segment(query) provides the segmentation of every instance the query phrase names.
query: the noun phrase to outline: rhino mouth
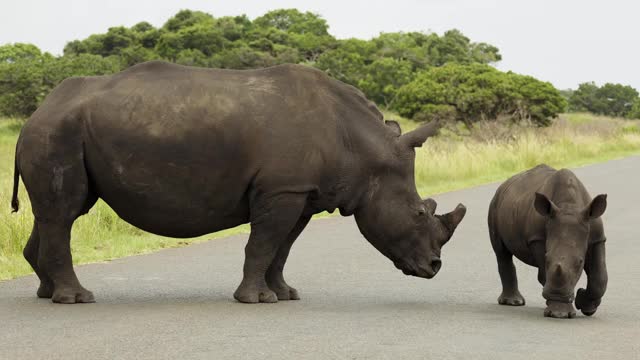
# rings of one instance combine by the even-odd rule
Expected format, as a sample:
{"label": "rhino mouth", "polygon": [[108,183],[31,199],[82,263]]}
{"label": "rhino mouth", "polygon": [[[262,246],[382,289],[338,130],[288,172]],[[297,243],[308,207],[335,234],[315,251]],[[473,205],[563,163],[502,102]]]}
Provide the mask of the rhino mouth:
{"label": "rhino mouth", "polygon": [[550,289],[546,288],[548,289],[543,289],[543,296],[546,300],[566,303],[570,303],[574,301],[574,296],[573,291],[569,290],[557,289]]}
{"label": "rhino mouth", "polygon": [[405,275],[418,277],[422,278],[431,279],[436,276],[440,269],[442,265],[441,259],[432,259],[429,263],[425,263],[421,264],[410,263],[403,261],[396,262],[393,264],[405,274]]}

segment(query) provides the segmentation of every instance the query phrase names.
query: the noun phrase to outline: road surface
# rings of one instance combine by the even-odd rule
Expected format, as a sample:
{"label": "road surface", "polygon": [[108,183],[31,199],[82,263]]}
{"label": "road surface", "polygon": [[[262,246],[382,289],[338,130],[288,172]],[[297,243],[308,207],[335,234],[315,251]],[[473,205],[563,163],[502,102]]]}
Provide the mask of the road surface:
{"label": "road surface", "polygon": [[0,284],[0,359],[9,359],[455,359],[640,359],[640,172],[640,157],[632,157],[575,170],[592,194],[607,192],[609,203],[604,219],[608,242],[609,289],[596,315],[590,318],[580,315],[571,321],[543,318],[544,302],[534,269],[517,262],[521,290],[527,301],[526,307],[502,307],[495,302],[501,290],[497,268],[487,235],[486,212],[496,184],[440,195],[438,211],[449,211],[462,201],[470,210],[451,241],[443,250],[443,268],[434,280],[406,277],[362,238],[352,218],[338,217],[313,221],[294,246],[284,275],[300,292],[303,300],[246,306],[233,300],[232,295],[241,278],[245,235],[108,262],[76,267],[82,283],[96,294],[97,304],[59,305],[34,297],[38,281],[33,275]]}

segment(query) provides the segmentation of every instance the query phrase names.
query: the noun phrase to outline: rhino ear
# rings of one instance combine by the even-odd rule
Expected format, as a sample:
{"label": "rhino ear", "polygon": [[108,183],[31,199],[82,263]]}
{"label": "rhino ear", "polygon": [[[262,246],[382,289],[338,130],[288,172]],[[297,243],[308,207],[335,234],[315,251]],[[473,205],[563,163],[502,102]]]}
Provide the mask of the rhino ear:
{"label": "rhino ear", "polygon": [[431,121],[431,122],[405,134],[400,137],[400,141],[405,147],[410,148],[421,147],[424,142],[430,137],[436,135],[440,127],[440,123],[436,121]]}
{"label": "rhino ear", "polygon": [[428,198],[423,200],[423,205],[425,206],[426,210],[429,214],[434,215],[437,207],[437,203],[434,199],[430,198]]}
{"label": "rhino ear", "polygon": [[400,136],[402,132],[401,129],[401,128],[398,122],[393,120],[386,120],[385,123],[386,126],[391,130],[398,136]]}
{"label": "rhino ear", "polygon": [[558,209],[556,205],[549,199],[548,199],[546,195],[536,192],[535,194],[534,207],[537,212],[541,215],[545,217],[553,217],[555,213],[556,213]]}
{"label": "rhino ear", "polygon": [[586,219],[594,219],[598,218],[603,215],[606,209],[607,205],[607,194],[600,194],[594,198],[584,211]]}

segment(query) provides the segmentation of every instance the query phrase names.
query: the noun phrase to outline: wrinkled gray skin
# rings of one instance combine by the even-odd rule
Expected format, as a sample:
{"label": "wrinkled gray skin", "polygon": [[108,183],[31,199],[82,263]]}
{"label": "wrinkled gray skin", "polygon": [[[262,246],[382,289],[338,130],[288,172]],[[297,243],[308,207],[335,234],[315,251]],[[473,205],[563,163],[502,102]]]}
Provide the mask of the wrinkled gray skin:
{"label": "wrinkled gray skin", "polygon": [[524,306],[525,301],[518,289],[516,273],[512,258],[513,255],[527,264],[538,268],[538,280],[543,286],[543,297],[548,301],[544,316],[562,318],[573,318],[576,314],[573,304],[575,287],[584,269],[588,277],[587,289],[579,289],[575,298],[576,307],[589,317],[595,313],[607,286],[607,273],[605,259],[605,238],[601,216],[606,208],[606,195],[598,195],[592,200],[584,186],[570,170],[557,170],[545,165],[540,165],[532,169],[513,176],[499,187],[490,205],[488,220],[491,242],[496,256],[503,289],[498,301],[502,305]]}
{"label": "wrinkled gray skin", "polygon": [[94,295],[81,286],[73,269],[69,243],[72,224],[101,198],[124,220],[148,232],[173,237],[193,237],[251,222],[251,233],[245,250],[244,277],[233,297],[246,304],[299,298],[297,291],[284,281],[283,268],[292,245],[313,214],[338,208],[343,216],[354,214],[363,236],[405,273],[430,279],[440,270],[440,251],[466,213],[462,205],[447,215],[434,215],[435,201],[419,199],[414,182],[414,149],[437,131],[433,123],[401,136],[397,122],[384,122],[381,113],[357,89],[332,79],[316,69],[289,64],[260,70],[233,71],[195,68],[151,61],[111,76],[67,79],[58,86],[25,124],[17,144],[13,208],[17,210],[17,187],[20,173],[30,198],[36,222],[23,254],[42,281],[37,295],[61,303],[94,302]]}

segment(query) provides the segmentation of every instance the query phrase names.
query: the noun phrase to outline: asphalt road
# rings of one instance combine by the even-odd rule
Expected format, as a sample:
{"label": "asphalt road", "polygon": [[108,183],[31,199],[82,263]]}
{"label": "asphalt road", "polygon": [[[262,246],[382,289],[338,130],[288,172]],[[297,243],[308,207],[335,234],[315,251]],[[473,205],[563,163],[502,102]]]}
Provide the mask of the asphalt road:
{"label": "asphalt road", "polygon": [[581,315],[571,320],[543,318],[544,302],[534,269],[517,262],[521,290],[527,301],[526,307],[507,307],[496,304],[501,289],[496,264],[489,242],[486,223],[487,208],[497,184],[437,196],[439,212],[452,210],[459,201],[467,205],[469,212],[443,253],[443,268],[433,281],[405,276],[363,239],[352,218],[330,218],[312,222],[293,248],[284,276],[299,290],[303,300],[246,306],[233,300],[232,295],[240,280],[246,236],[235,236],[196,245],[104,263],[76,267],[81,281],[98,297],[96,304],[58,305],[34,297],[38,281],[33,275],[0,284],[0,359],[254,359],[412,359],[640,359],[640,192],[638,188],[640,157],[633,157],[575,170],[592,194],[607,192],[609,203],[604,219],[608,242],[609,288],[597,313],[590,318]]}

